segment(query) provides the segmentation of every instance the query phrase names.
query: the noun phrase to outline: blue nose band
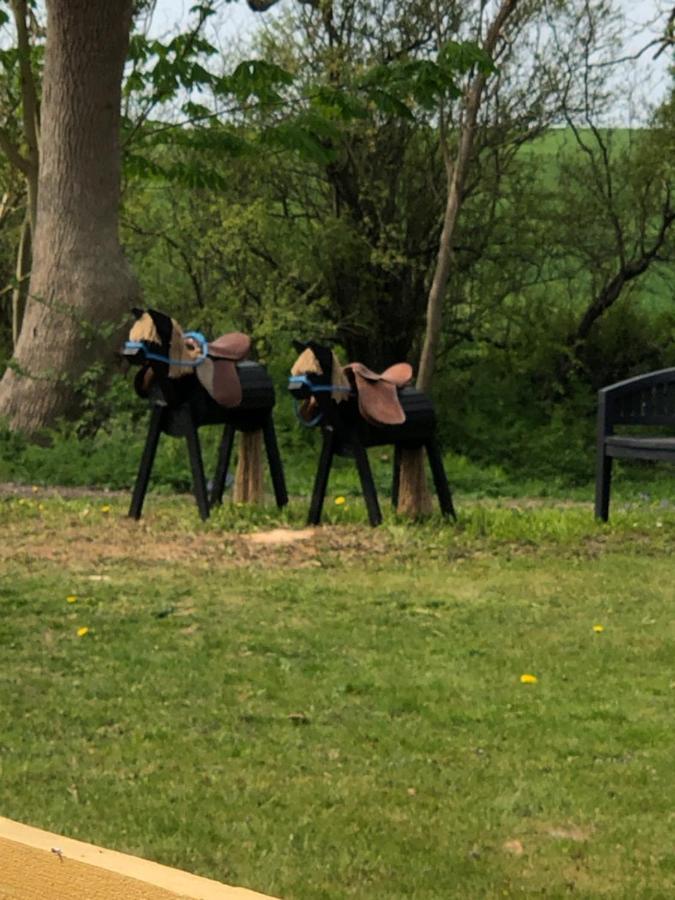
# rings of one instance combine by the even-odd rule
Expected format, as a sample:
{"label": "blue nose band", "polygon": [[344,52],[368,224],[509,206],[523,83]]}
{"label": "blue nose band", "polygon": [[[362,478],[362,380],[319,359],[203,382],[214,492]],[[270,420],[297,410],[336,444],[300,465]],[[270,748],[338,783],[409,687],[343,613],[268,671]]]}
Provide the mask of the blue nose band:
{"label": "blue nose band", "polygon": [[146,359],[150,360],[159,361],[174,366],[194,368],[198,366],[206,359],[207,353],[207,342],[204,336],[198,332],[188,332],[183,337],[189,337],[196,341],[200,346],[200,356],[193,360],[175,360],[148,350],[144,342],[140,341],[126,341],[124,345],[125,350],[142,350]]}
{"label": "blue nose band", "polygon": [[312,393],[331,392],[345,392],[350,393],[351,389],[347,387],[329,384],[325,385],[314,384],[306,375],[289,376],[289,385],[294,384],[300,384],[308,387]]}

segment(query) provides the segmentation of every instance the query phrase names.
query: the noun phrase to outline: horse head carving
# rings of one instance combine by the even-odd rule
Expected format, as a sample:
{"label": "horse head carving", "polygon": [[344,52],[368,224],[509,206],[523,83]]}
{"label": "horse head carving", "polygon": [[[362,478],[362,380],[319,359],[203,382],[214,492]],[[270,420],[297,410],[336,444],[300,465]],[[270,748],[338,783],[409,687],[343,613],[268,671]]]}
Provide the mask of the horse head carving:
{"label": "horse head carving", "polygon": [[163,313],[150,309],[146,311],[135,308],[133,312],[136,318],[123,349],[122,354],[128,361],[141,367],[135,381],[135,389],[140,396],[148,397],[153,380],[176,379],[195,375],[210,396],[219,404],[226,407],[237,407],[242,401],[242,392],[236,364],[247,356],[250,349],[250,338],[243,333],[235,332],[224,335],[209,343],[201,332],[184,332],[176,320]]}

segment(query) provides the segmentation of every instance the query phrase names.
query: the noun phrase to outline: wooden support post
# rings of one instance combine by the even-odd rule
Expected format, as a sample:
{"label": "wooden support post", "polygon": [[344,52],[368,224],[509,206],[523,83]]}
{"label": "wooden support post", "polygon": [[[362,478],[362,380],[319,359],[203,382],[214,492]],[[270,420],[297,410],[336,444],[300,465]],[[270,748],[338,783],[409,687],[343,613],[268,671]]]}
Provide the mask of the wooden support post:
{"label": "wooden support post", "polygon": [[277,506],[279,509],[288,504],[288,497],[284,474],[283,467],[278,447],[274,425],[271,414],[264,425],[263,431],[266,453]]}
{"label": "wooden support post", "polygon": [[375,527],[381,523],[382,519],[382,515],[380,509],[375,486],[366,450],[359,440],[354,435],[354,439],[350,441],[353,451],[361,484],[362,491],[366,505],[371,526]]}
{"label": "wooden support post", "polygon": [[201,518],[205,521],[209,516],[209,505],[200,444],[197,429],[194,423],[189,407],[185,407],[179,412],[183,419],[193,481],[193,490]]}
{"label": "wooden support post", "polygon": [[227,424],[224,429],[219,448],[217,466],[212,486],[210,502],[210,506],[221,504],[225,487],[233,446],[235,435],[235,427],[231,424]]}
{"label": "wooden support post", "polygon": [[321,452],[313,489],[308,518],[308,525],[319,525],[321,518],[322,510],[334,453],[335,435],[331,428],[322,429],[323,439]]}
{"label": "wooden support post", "polygon": [[393,469],[391,498],[392,506],[396,509],[398,504],[400,484],[401,452],[401,447],[396,443],[394,446]]}
{"label": "wooden support post", "polygon": [[435,438],[430,438],[425,445],[436,492],[439,502],[440,509],[445,516],[449,515],[456,520],[456,514],[454,508],[450,489],[443,465],[442,456]]}
{"label": "wooden support post", "polygon": [[158,405],[153,405],[150,417],[148,432],[133,492],[128,516],[137,520],[140,519],[143,505],[160,435],[165,408]]}

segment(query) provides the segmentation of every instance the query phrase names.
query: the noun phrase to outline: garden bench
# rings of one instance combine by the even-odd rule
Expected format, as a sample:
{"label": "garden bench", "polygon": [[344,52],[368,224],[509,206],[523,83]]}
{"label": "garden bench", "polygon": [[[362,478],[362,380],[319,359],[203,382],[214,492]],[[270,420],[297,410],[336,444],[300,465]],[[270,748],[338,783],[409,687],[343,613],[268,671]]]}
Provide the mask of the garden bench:
{"label": "garden bench", "polygon": [[632,378],[601,389],[598,394],[596,490],[595,497],[595,515],[604,521],[608,521],[611,483],[612,463],[614,458],[675,462],[675,436],[653,434],[615,434],[615,426],[670,426],[675,428],[675,368],[668,368]]}

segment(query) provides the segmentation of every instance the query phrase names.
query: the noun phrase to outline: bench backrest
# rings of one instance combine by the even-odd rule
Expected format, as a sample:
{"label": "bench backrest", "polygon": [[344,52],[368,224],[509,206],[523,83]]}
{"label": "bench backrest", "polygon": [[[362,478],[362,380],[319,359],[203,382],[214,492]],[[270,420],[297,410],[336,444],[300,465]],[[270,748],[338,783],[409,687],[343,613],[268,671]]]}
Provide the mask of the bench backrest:
{"label": "bench backrest", "polygon": [[600,400],[605,402],[606,425],[640,425],[675,426],[675,369],[666,369],[620,383],[600,391]]}

